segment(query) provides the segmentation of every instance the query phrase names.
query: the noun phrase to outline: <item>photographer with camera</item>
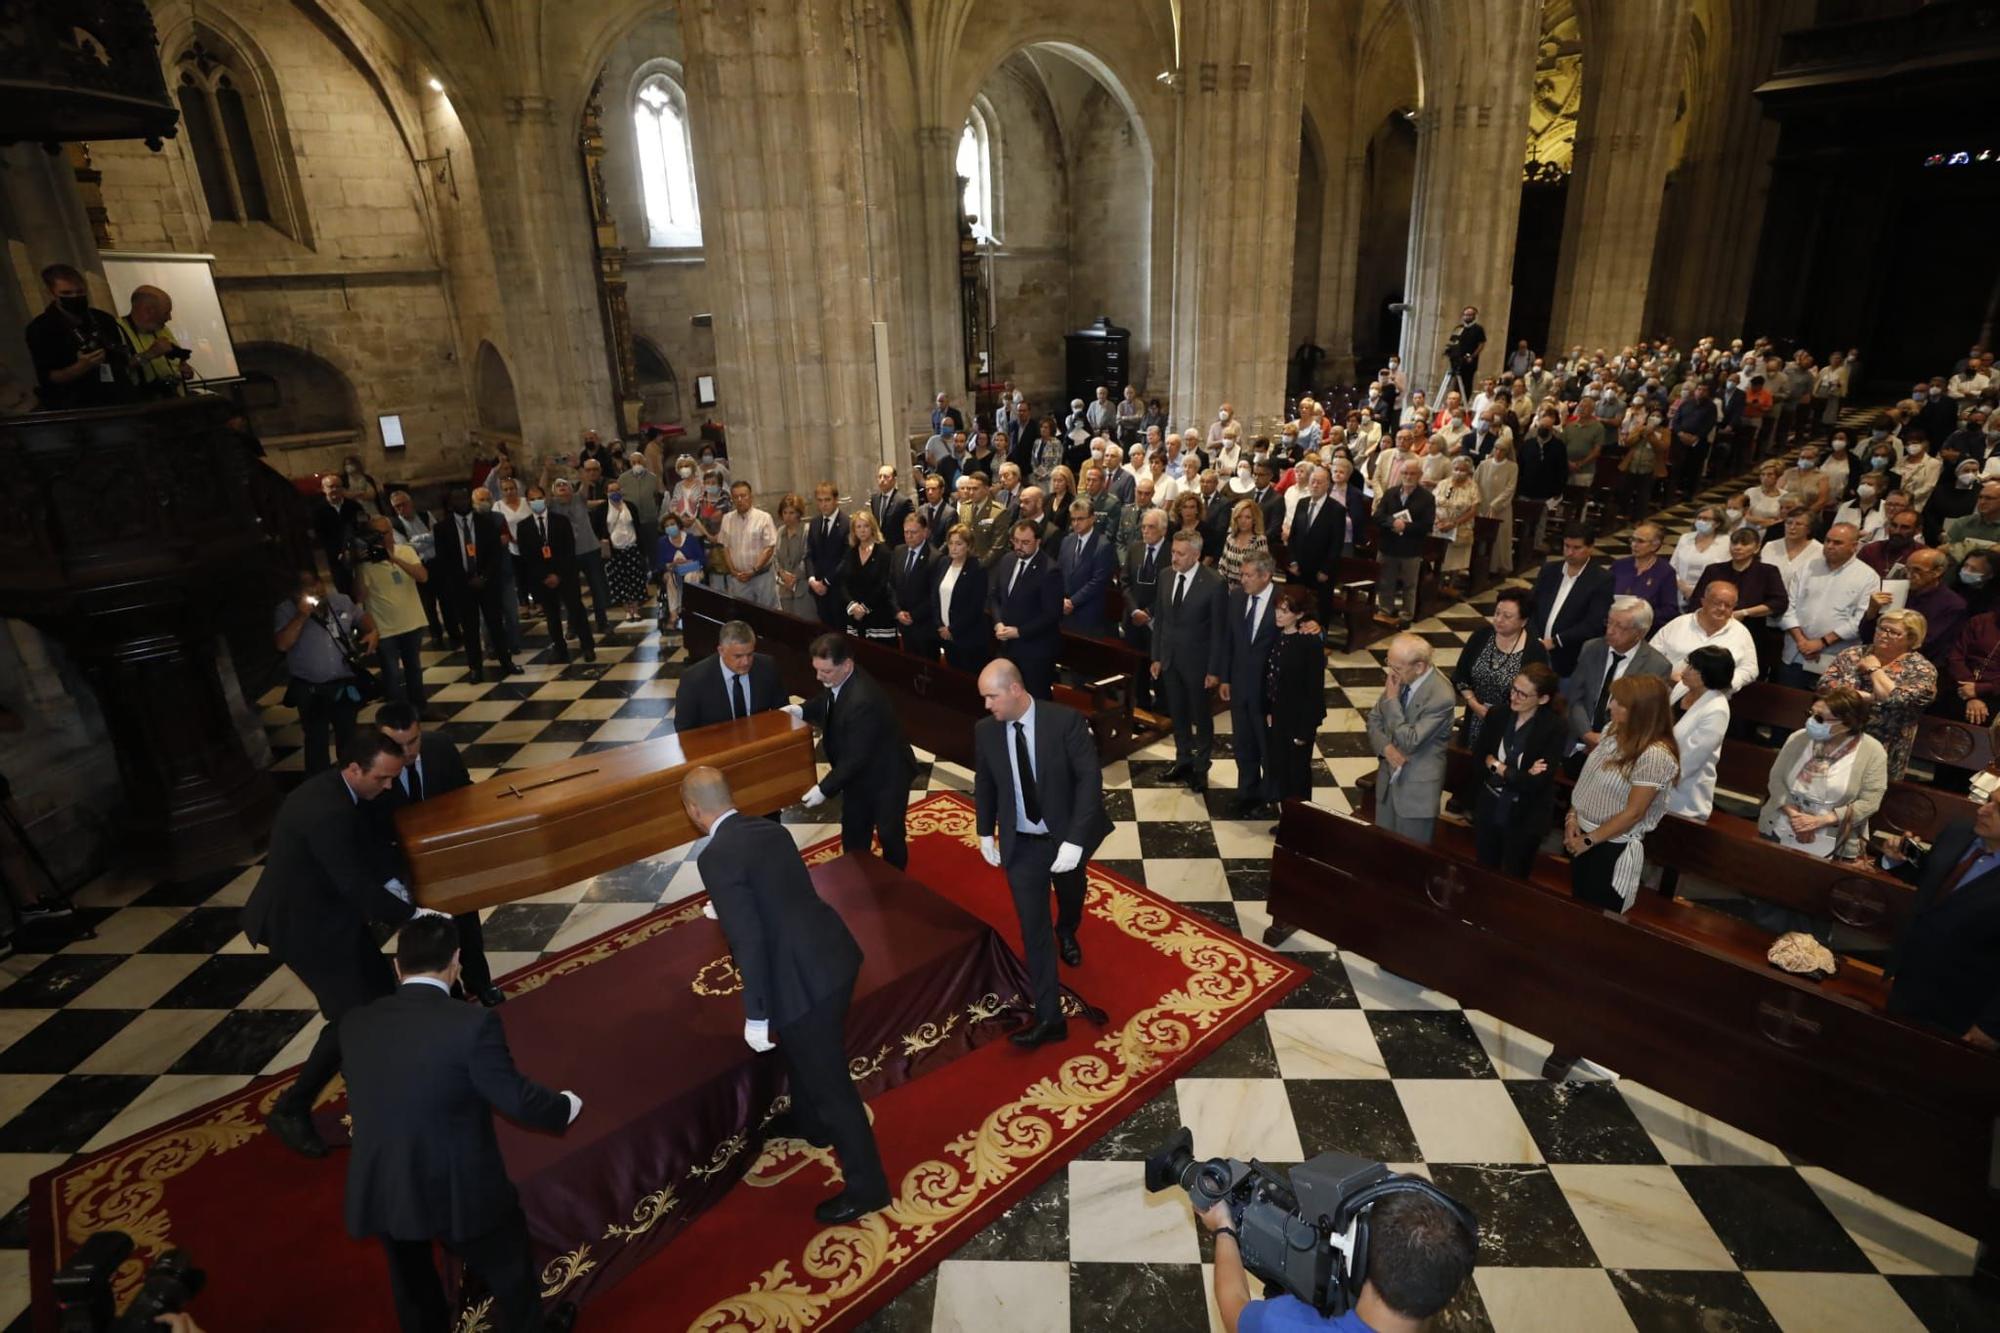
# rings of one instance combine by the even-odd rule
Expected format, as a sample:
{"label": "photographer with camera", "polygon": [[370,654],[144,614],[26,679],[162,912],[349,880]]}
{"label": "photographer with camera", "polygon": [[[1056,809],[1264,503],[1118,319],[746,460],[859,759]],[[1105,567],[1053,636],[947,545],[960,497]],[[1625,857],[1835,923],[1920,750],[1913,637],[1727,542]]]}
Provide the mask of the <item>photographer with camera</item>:
{"label": "photographer with camera", "polygon": [[[1194,1158],[1191,1132],[1183,1126],[1145,1162],[1145,1185],[1153,1193],[1176,1187],[1186,1190],[1202,1223],[1214,1236],[1215,1301],[1225,1333],[1278,1333],[1296,1330],[1337,1330],[1341,1333],[1417,1333],[1431,1316],[1447,1307],[1475,1265],[1478,1223],[1470,1212],[1422,1177],[1393,1174],[1386,1166],[1336,1151],[1325,1152],[1292,1170],[1288,1180],[1257,1161]],[[1253,1300],[1248,1282],[1252,1273],[1281,1294]]]}
{"label": "photographer with camera", "polygon": [[112,406],[129,401],[132,396],[128,370],[128,349],[115,316],[91,306],[86,278],[77,268],[61,263],[46,266],[40,274],[51,299],[44,311],[26,325],[24,335],[36,369],[40,410],[51,411]]}
{"label": "photographer with camera", "polygon": [[172,315],[172,297],[163,290],[146,284],[132,289],[129,314],[117,318],[119,330],[130,353],[131,372],[139,394],[144,397],[186,397],[186,382],[196,377],[190,363],[192,351],[178,344],[168,325]]}
{"label": "photographer with camera", "polygon": [[358,533],[353,547],[356,573],[356,600],[366,614],[377,637],[379,661],[386,698],[405,701],[422,714],[427,707],[421,653],[426,620],[419,590],[430,576],[414,547],[397,540],[390,518],[375,517]]}
{"label": "photographer with camera", "polygon": [[346,594],[326,590],[317,571],[301,570],[293,599],[278,603],[274,615],[275,648],[285,656],[290,682],[283,702],[298,711],[303,734],[303,765],[308,776],[329,767],[329,742],[343,748],[354,731],[365,690],[373,686],[364,668],[356,669],[363,653],[374,651],[378,639],[371,619]]}

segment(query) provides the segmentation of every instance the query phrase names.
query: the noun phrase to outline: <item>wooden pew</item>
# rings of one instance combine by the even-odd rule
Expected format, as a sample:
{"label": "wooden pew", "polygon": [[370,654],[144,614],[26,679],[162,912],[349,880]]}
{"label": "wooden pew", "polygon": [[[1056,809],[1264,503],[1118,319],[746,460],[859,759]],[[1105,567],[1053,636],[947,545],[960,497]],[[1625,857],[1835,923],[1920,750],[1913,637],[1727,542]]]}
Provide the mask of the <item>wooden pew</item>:
{"label": "wooden pew", "polygon": [[812,729],[784,713],[772,712],[509,773],[397,809],[396,818],[417,905],[453,914],[531,896],[693,841],[699,835],[680,805],[680,779],[693,766],[709,764],[725,773],[740,811],[765,815],[789,806],[815,782]]}
{"label": "wooden pew", "polygon": [[[1995,758],[1990,729],[1958,720],[1927,714],[1920,717],[1912,755],[1913,761],[1935,768],[1939,766],[1964,771],[1979,771],[1993,766]],[[1802,724],[1814,698],[1810,692],[1769,682],[1754,682],[1732,697],[1732,735],[1760,741],[1759,728],[1771,728],[1776,743]],[[1963,777],[1934,775],[1932,785],[1948,784],[1948,789],[1964,790]],[[1940,678],[1940,688],[1949,688],[1949,683]]]}
{"label": "wooden pew", "polygon": [[1789,976],[1764,963],[1764,934],[1718,913],[1648,894],[1625,916],[1592,909],[1545,885],[1510,879],[1450,854],[1300,803],[1286,803],[1273,857],[1269,903],[1273,943],[1294,928],[1307,928],[1399,974],[1553,1041],[1559,1050],[1596,1056],[1668,1095],[1989,1242],[2000,1235],[2000,1207],[1986,1185],[1996,1117],[2000,1115],[2000,1058],[1885,1015],[1880,976],[1852,966],[1823,984]]}

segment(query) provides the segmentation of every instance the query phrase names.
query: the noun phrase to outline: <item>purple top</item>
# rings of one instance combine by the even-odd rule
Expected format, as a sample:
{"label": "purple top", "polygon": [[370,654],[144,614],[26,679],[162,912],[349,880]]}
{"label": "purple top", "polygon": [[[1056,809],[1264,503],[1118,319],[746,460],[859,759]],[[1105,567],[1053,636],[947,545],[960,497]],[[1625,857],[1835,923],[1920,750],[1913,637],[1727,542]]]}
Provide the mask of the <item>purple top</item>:
{"label": "purple top", "polygon": [[1611,567],[1614,583],[1614,596],[1636,596],[1649,603],[1654,611],[1653,629],[1657,630],[1680,614],[1678,585],[1671,563],[1663,557],[1656,557],[1651,567],[1643,575],[1637,570],[1635,557],[1627,556],[1615,560]]}

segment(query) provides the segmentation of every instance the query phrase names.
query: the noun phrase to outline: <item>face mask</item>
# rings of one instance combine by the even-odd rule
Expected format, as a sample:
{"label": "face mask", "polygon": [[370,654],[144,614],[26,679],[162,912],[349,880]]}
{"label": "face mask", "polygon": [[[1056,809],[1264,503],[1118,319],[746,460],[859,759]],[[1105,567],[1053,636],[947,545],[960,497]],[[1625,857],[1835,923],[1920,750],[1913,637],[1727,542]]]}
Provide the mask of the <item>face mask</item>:
{"label": "face mask", "polygon": [[1927,400],[1928,394],[1927,390],[1915,390],[1912,395],[1913,400],[1920,403]]}
{"label": "face mask", "polygon": [[619,494],[612,494],[607,497],[610,503],[614,505],[623,505],[623,497]]}
{"label": "face mask", "polygon": [[1963,586],[1970,588],[1979,588],[1987,581],[1987,575],[1974,571],[1963,571],[1960,575],[1960,581]]}
{"label": "face mask", "polygon": [[695,469],[691,466],[684,466],[677,469],[679,475],[684,478],[691,477]]}
{"label": "face mask", "polygon": [[546,510],[547,504],[546,500],[542,498],[532,498],[529,502],[530,509],[534,514],[539,515],[543,514]]}
{"label": "face mask", "polygon": [[80,318],[86,315],[88,311],[88,295],[77,294],[60,296],[57,300],[58,307],[69,315]]}
{"label": "face mask", "polygon": [[1848,440],[1837,438],[1832,441],[1832,450],[1836,453],[1845,453],[1848,447]]}
{"label": "face mask", "polygon": [[1713,533],[1715,524],[1710,520],[1697,520],[1693,526],[1698,535],[1706,536]]}
{"label": "face mask", "polygon": [[679,537],[680,531],[678,527],[670,525],[663,529],[664,536],[671,540]]}
{"label": "face mask", "polygon": [[1647,418],[1649,426],[1656,428],[1663,424],[1663,418],[1658,415],[1652,415]]}
{"label": "face mask", "polygon": [[1864,484],[1857,488],[1857,497],[1864,503],[1871,501],[1875,498],[1877,489],[1872,486]]}
{"label": "face mask", "polygon": [[1911,458],[1921,458],[1925,451],[1924,445],[1912,443],[1906,447],[1907,456]]}
{"label": "face mask", "polygon": [[1962,489],[1971,489],[1978,483],[1979,475],[1976,471],[1959,473],[1957,480],[1957,486]]}
{"label": "face mask", "polygon": [[1252,475],[1252,468],[1245,466],[1240,466],[1237,470],[1236,475],[1239,480],[1247,481],[1251,479]]}
{"label": "face mask", "polygon": [[1808,470],[1814,468],[1819,461],[1817,455],[1809,454],[1801,454],[1799,462],[1799,466],[1801,470]]}
{"label": "face mask", "polygon": [[1226,410],[1218,411],[1218,421],[1226,423],[1230,417],[1230,412]]}
{"label": "face mask", "polygon": [[480,513],[489,513],[493,508],[493,502],[489,501],[473,501],[473,507],[474,511]]}
{"label": "face mask", "polygon": [[1805,731],[1811,739],[1817,742],[1823,742],[1831,739],[1833,730],[1833,722],[1816,717],[1809,717],[1805,724]]}
{"label": "face mask", "polygon": [[1871,430],[1871,439],[1879,441],[1887,436],[1888,432],[1886,429],[1877,428]]}
{"label": "face mask", "polygon": [[1875,456],[1870,459],[1870,468],[1873,470],[1884,470],[1888,468],[1890,460],[1886,457],[1880,456]]}
{"label": "face mask", "polygon": [[1743,518],[1743,512],[1741,509],[1731,508],[1726,511],[1726,518],[1728,526],[1732,528]]}

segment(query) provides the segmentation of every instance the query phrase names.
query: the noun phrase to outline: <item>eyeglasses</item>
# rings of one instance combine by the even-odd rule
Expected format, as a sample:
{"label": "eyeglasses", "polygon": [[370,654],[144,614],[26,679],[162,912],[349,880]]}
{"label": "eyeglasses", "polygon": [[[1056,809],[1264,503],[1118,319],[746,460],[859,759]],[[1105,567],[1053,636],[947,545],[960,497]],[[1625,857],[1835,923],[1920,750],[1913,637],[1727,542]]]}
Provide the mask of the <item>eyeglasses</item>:
{"label": "eyeglasses", "polygon": [[1540,697],[1535,689],[1523,689],[1518,686],[1510,687],[1509,694],[1516,699],[1525,698]]}

